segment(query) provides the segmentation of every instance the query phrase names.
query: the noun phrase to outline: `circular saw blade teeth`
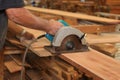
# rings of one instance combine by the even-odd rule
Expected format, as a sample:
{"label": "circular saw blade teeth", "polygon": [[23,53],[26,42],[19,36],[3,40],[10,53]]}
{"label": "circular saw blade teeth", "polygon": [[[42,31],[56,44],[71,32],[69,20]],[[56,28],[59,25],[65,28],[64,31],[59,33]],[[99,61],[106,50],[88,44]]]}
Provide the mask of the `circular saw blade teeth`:
{"label": "circular saw blade teeth", "polygon": [[69,35],[71,36],[67,36],[62,42],[61,46],[59,48],[62,50],[67,50],[65,51],[69,50],[73,50],[80,49],[82,45],[81,41],[78,37],[74,35]]}

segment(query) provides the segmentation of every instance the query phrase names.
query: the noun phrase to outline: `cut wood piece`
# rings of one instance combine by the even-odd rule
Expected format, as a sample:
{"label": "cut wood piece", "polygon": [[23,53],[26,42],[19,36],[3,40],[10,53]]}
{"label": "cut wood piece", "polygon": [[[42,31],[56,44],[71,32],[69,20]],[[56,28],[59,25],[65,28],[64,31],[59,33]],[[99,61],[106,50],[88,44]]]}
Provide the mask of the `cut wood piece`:
{"label": "cut wood piece", "polygon": [[115,32],[116,26],[114,25],[78,25],[76,26],[72,26],[72,27],[76,28],[85,33],[95,33],[99,34],[103,32]]}
{"label": "cut wood piece", "polygon": [[10,73],[14,73],[20,71],[21,71],[22,67],[18,65],[13,61],[8,61],[4,63],[7,68],[8,69]]}
{"label": "cut wood piece", "polygon": [[[22,58],[19,57],[21,56],[13,55],[9,55],[14,61],[17,65],[22,66]],[[26,67],[30,67],[31,69],[31,65],[29,65],[26,61],[24,65]]]}
{"label": "cut wood piece", "polygon": [[[47,40],[43,39],[41,40],[36,42],[31,45],[29,49],[37,55],[43,57],[52,56],[52,54],[44,49],[43,46],[44,45],[45,47],[45,44],[49,45],[49,41],[48,43]],[[22,42],[27,48],[28,45],[31,41],[26,40]],[[40,47],[38,48],[33,48],[37,46],[38,46]],[[40,45],[40,43],[41,43],[41,44]]]}
{"label": "cut wood piece", "polygon": [[113,35],[109,36],[101,35],[87,34],[85,38],[87,43],[89,44],[102,43],[115,43],[120,42],[120,37],[115,36]]}
{"label": "cut wood piece", "polygon": [[24,7],[29,10],[38,12],[43,13],[47,13],[56,15],[60,15],[61,16],[75,18],[80,19],[93,21],[97,22],[106,23],[112,24],[116,24],[120,23],[120,20],[118,20],[103,18],[94,16],[86,15],[87,14],[74,13],[62,11],[56,10],[45,9],[41,8],[32,7],[26,6],[28,7]]}
{"label": "cut wood piece", "polygon": [[23,54],[25,52],[22,50],[5,50],[4,53],[5,55],[16,54]]}
{"label": "cut wood piece", "polygon": [[14,38],[7,38],[7,41],[11,44],[15,46],[18,45],[16,46],[22,49],[25,47],[20,43],[21,42]]}
{"label": "cut wood piece", "polygon": [[93,77],[93,80],[119,80],[120,78],[120,74],[119,76],[120,72],[120,62],[115,60],[114,59],[107,56],[101,53],[94,50],[91,50],[87,52],[80,52],[76,53],[72,54],[74,53],[64,54],[60,55],[60,57],[75,67],[85,73],[88,74]]}
{"label": "cut wood piece", "polygon": [[116,45],[112,44],[107,43],[105,44],[94,44],[90,45],[90,47],[105,54],[112,57],[115,57],[115,55],[118,50],[115,46]]}

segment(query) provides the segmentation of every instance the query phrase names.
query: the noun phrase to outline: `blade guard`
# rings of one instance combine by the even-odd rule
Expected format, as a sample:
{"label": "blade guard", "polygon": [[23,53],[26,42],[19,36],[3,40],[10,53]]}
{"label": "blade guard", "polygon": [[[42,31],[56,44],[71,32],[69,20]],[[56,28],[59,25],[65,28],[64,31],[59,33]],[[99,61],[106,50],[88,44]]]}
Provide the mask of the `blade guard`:
{"label": "blade guard", "polygon": [[85,34],[82,32],[74,28],[70,27],[62,27],[62,29],[61,27],[55,35],[52,43],[52,46],[58,47],[62,45],[61,44],[64,39],[65,38],[70,35],[77,35],[75,36],[79,37],[80,40],[82,40],[82,38],[83,38]]}

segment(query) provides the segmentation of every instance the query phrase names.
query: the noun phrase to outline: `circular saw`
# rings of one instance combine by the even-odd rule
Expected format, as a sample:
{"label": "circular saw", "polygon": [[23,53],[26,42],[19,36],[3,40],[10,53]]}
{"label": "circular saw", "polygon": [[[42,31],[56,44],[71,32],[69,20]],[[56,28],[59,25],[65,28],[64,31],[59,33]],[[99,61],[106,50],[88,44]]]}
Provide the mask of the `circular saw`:
{"label": "circular saw", "polygon": [[76,52],[81,52],[88,51],[89,50],[87,44],[86,46],[85,39],[84,38],[85,34],[79,30],[72,27],[63,27],[59,29],[55,35],[52,41],[50,46],[45,46],[45,49],[52,53],[57,54],[67,53]]}

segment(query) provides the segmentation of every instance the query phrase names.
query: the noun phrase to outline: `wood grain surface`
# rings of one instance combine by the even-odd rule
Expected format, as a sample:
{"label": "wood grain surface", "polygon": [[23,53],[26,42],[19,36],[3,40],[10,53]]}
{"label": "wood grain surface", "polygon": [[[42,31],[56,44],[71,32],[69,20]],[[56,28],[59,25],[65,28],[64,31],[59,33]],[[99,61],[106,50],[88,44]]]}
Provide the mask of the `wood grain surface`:
{"label": "wood grain surface", "polygon": [[56,10],[46,9],[33,7],[27,6],[28,7],[24,7],[29,10],[34,11],[41,13],[46,13],[50,14],[63,16],[68,17],[80,19],[93,21],[98,22],[104,23],[115,24],[120,23],[120,20],[109,19],[107,18],[103,18],[95,16],[88,15],[79,13],[66,12],[64,11]]}
{"label": "wood grain surface", "polygon": [[[120,62],[116,60],[101,53],[91,49],[89,50],[91,51],[85,52],[71,53],[59,55],[61,56],[59,57],[66,61],[72,65],[76,68],[89,75],[93,77],[94,79],[95,80],[120,80]],[[43,45],[38,44],[34,43],[36,44],[35,46],[37,45],[41,46],[40,47],[37,52],[36,50],[35,52],[35,50],[33,47],[32,49],[33,45],[31,48],[32,51],[40,57],[42,57],[39,55],[43,54],[50,53],[44,49],[43,50]],[[45,44],[45,45],[50,43],[45,39],[44,39],[40,41],[40,43]],[[24,44],[28,44],[26,40],[24,43]],[[95,38],[96,40],[96,37]]]}

